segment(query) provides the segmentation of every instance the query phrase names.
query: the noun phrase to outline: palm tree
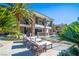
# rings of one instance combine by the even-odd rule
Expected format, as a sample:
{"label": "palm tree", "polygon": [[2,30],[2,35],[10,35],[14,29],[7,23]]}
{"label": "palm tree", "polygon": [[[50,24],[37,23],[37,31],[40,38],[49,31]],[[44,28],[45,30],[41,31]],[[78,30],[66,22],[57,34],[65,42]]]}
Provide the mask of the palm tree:
{"label": "palm tree", "polygon": [[18,32],[17,35],[18,33],[18,38],[17,39],[21,38],[20,37],[19,35],[20,29],[20,21],[24,19],[22,18],[28,18],[29,21],[30,15],[30,14],[26,7],[27,7],[28,4],[18,3],[7,3],[7,6],[2,6],[5,7],[9,10],[8,11],[12,12],[13,15],[15,15],[17,24],[16,23],[16,27]]}
{"label": "palm tree", "polygon": [[0,8],[0,32],[13,32],[14,30],[15,29],[13,25],[16,23],[16,19],[14,15],[5,8],[1,7]]}

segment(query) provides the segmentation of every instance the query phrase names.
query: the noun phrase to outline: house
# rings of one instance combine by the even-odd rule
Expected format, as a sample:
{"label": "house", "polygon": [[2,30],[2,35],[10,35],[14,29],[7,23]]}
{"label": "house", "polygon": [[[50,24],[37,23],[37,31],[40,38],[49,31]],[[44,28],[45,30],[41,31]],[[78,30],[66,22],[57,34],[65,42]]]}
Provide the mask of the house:
{"label": "house", "polygon": [[30,24],[26,21],[22,20],[20,24],[21,30],[21,32],[26,34],[27,32],[27,34],[31,33],[32,36],[38,35],[43,36],[52,34],[51,30],[52,32],[52,22],[51,18],[48,17],[42,14],[35,12],[34,13],[32,17],[32,22]]}

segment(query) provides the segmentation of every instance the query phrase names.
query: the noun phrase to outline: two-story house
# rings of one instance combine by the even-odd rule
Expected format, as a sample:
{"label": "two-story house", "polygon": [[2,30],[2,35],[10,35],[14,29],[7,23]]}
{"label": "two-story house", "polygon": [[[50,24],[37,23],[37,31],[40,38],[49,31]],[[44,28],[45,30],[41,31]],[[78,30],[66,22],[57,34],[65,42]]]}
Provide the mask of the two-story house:
{"label": "two-story house", "polygon": [[49,35],[52,34],[52,22],[51,18],[48,17],[42,14],[35,12],[34,13],[34,14],[32,18],[32,21],[29,25],[28,21],[23,21],[25,20],[21,21],[20,28],[21,26],[21,32],[27,34],[27,36],[30,32],[32,36],[38,35],[39,34],[41,36]]}

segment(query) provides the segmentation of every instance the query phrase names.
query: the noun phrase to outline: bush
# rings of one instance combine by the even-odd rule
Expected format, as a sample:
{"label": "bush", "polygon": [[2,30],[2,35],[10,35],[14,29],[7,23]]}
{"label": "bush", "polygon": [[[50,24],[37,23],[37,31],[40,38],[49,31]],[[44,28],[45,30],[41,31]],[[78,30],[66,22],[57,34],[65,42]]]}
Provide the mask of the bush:
{"label": "bush", "polygon": [[79,51],[77,47],[70,47],[70,48],[66,50],[61,50],[63,51],[59,52],[59,55],[57,56],[79,56]]}
{"label": "bush", "polygon": [[78,47],[70,47],[69,49],[61,51],[59,54],[61,56],[79,56],[79,49],[78,51],[79,47],[79,22],[74,22],[69,25],[66,25],[62,28],[60,33],[59,34],[59,35],[62,41],[63,40],[68,41],[74,43],[76,43],[74,44]]}
{"label": "bush", "polygon": [[62,41],[63,40],[68,41],[76,44],[79,45],[79,22],[74,22],[69,25],[64,26],[59,34],[59,35]]}

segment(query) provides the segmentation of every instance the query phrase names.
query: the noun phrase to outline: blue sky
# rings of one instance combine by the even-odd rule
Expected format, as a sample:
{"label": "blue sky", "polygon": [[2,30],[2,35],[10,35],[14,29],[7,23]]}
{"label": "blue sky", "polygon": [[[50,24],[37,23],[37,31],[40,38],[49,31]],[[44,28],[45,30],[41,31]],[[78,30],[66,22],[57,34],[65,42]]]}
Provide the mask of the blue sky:
{"label": "blue sky", "polygon": [[54,24],[59,24],[63,23],[66,24],[70,24],[72,22],[77,20],[77,17],[79,17],[79,4],[75,4],[71,3],[72,4],[64,3],[60,4],[62,3],[33,3],[29,5],[29,9],[34,10],[43,14],[53,19],[54,19]]}

